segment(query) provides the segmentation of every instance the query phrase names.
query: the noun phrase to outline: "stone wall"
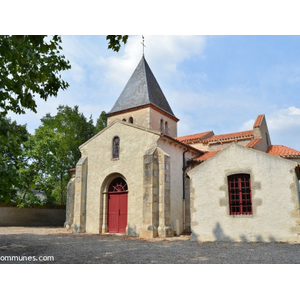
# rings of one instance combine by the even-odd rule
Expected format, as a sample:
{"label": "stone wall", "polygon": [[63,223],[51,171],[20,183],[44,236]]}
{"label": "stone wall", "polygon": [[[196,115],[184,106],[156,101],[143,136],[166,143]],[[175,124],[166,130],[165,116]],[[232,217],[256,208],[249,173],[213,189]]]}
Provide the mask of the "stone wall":
{"label": "stone wall", "polygon": [[[207,161],[188,172],[191,182],[192,240],[205,241],[243,241],[248,242],[297,241],[300,236],[299,196],[299,183],[295,173],[295,168],[298,164],[259,151],[240,146],[234,143]],[[253,215],[230,215],[229,207],[228,184],[227,180],[228,176],[243,173],[250,174],[251,186]]]}
{"label": "stone wall", "polygon": [[0,207],[0,226],[59,226],[63,227],[66,217],[66,209],[56,209],[34,208],[24,208],[20,209],[16,207]]}

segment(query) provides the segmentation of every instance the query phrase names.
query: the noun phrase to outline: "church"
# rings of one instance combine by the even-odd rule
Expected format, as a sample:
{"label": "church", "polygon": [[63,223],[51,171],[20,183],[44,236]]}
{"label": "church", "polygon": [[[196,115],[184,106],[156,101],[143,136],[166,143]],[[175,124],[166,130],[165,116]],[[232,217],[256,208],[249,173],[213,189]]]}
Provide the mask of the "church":
{"label": "church", "polygon": [[72,173],[68,186],[67,206],[65,228],[71,228],[73,233],[108,234],[123,234],[147,239],[185,234],[191,234],[191,240],[203,242],[208,241],[300,241],[300,216],[299,212],[300,196],[299,180],[300,176],[300,152],[282,145],[272,145],[265,115],[258,115],[251,129],[247,131],[218,135],[211,131],[177,137],[177,124],[179,120],[174,114],[143,54],[143,56],[113,107],[107,115],[107,127],[80,146],[81,157]]}

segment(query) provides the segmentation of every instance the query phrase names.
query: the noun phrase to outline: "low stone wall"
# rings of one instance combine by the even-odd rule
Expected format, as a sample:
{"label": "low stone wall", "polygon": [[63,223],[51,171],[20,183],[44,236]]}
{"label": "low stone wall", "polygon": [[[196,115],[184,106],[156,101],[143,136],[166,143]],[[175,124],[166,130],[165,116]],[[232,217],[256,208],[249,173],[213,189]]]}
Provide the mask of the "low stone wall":
{"label": "low stone wall", "polygon": [[15,207],[0,207],[0,226],[62,226],[63,228],[66,217],[66,210],[64,209],[27,208],[20,209]]}

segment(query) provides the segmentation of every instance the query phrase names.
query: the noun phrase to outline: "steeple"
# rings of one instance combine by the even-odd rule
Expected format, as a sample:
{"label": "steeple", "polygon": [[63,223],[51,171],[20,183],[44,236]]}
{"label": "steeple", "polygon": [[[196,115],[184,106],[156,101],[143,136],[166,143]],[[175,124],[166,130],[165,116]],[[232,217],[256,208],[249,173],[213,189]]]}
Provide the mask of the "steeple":
{"label": "steeple", "polygon": [[108,119],[108,124],[112,122],[113,120],[118,119],[151,129],[164,132],[174,137],[177,137],[177,123],[179,120],[175,116],[155,77],[152,72],[144,56],[143,56],[122,92],[111,110],[107,115]]}
{"label": "steeple", "polygon": [[165,112],[175,118],[175,116],[169,104],[160,87],[147,62],[144,56],[143,56],[138,65],[112,109],[108,114],[108,116],[114,113],[151,104]]}

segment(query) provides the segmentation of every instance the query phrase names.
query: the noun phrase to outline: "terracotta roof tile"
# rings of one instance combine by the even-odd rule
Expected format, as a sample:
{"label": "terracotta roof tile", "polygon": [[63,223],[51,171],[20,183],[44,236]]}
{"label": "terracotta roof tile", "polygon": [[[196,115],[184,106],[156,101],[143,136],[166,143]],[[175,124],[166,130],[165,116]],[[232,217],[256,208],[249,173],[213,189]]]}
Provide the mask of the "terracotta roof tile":
{"label": "terracotta roof tile", "polygon": [[160,133],[161,136],[173,141],[174,142],[183,146],[187,148],[191,151],[201,154],[205,153],[205,152],[194,147],[192,147],[192,146],[178,140],[177,139],[177,138],[172,137],[169,135],[163,132]]}
{"label": "terracotta roof tile", "polygon": [[215,135],[211,137],[204,140],[203,139],[203,143],[219,142],[226,141],[231,141],[248,138],[253,138],[253,130],[248,130],[250,131],[245,131],[233,133],[219,135]]}
{"label": "terracotta roof tile", "polygon": [[254,146],[258,144],[261,140],[261,138],[257,138],[252,140],[245,146],[249,148],[254,148]]}
{"label": "terracotta roof tile", "polygon": [[272,155],[278,156],[286,158],[300,158],[300,152],[294,149],[281,145],[273,145],[268,147],[267,153],[271,154]]}
{"label": "terracotta roof tile", "polygon": [[262,115],[258,115],[255,122],[253,127],[255,128],[260,127],[262,120],[264,116],[263,113]]}
{"label": "terracotta roof tile", "polygon": [[217,151],[207,152],[200,156],[196,158],[195,159],[195,160],[200,161],[202,162],[207,160],[212,157],[219,152],[221,151],[219,150]]}
{"label": "terracotta roof tile", "polygon": [[189,142],[197,140],[200,140],[206,137],[214,134],[213,131],[208,131],[206,132],[205,132],[194,134],[178,137],[176,137],[177,140],[183,142]]}

